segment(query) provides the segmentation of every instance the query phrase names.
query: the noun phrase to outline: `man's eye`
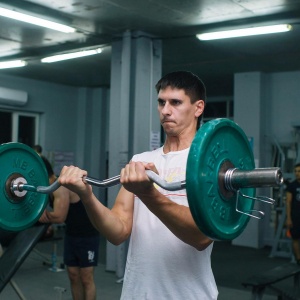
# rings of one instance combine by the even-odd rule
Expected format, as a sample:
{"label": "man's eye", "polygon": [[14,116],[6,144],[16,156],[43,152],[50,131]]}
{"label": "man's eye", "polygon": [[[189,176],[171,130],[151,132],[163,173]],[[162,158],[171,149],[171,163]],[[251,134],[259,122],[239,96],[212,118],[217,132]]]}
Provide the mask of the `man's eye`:
{"label": "man's eye", "polygon": [[158,104],[159,106],[163,106],[165,103],[166,102],[162,100],[158,100]]}
{"label": "man's eye", "polygon": [[173,105],[177,105],[181,104],[181,101],[177,100],[173,100],[173,103],[172,101]]}

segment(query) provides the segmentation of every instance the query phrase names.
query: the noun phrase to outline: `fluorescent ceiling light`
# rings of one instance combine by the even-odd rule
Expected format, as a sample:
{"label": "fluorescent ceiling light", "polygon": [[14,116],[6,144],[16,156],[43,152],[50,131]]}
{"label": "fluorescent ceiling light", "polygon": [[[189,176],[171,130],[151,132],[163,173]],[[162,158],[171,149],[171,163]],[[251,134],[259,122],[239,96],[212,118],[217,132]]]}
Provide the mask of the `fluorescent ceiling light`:
{"label": "fluorescent ceiling light", "polygon": [[1,16],[32,24],[48,28],[66,33],[76,32],[75,31],[75,29],[71,27],[57,23],[43,19],[25,14],[21,13],[11,10],[3,8],[0,8],[0,16]]}
{"label": "fluorescent ceiling light", "polygon": [[16,60],[12,61],[0,62],[0,69],[13,68],[26,66],[27,64],[27,62],[22,60]]}
{"label": "fluorescent ceiling light", "polygon": [[288,31],[292,29],[292,26],[287,24],[283,24],[279,25],[267,26],[257,27],[247,28],[234,30],[215,32],[199,34],[196,35],[198,39],[203,40],[208,40],[221,39],[237,37],[248,36],[273,33],[284,32]]}
{"label": "fluorescent ceiling light", "polygon": [[98,54],[102,52],[102,49],[100,48],[96,49],[90,50],[84,50],[76,52],[63,54],[56,55],[48,57],[41,59],[41,62],[46,63],[50,63],[65,60],[77,58],[87,56]]}

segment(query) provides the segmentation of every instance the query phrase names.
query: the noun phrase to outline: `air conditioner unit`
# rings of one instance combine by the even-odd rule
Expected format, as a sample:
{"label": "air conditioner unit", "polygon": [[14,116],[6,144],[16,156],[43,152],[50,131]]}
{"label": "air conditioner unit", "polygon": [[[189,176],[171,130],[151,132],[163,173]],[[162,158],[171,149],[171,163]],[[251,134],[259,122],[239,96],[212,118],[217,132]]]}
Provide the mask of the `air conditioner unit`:
{"label": "air conditioner unit", "polygon": [[8,88],[0,87],[0,104],[10,105],[15,106],[22,106],[26,104],[28,100],[28,93],[23,91],[10,89]]}

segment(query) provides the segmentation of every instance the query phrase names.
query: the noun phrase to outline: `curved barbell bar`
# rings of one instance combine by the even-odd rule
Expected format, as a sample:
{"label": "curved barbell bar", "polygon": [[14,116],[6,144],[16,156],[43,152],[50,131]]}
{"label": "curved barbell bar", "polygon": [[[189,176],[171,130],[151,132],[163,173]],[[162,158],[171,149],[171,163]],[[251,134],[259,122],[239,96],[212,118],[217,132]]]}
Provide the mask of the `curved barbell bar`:
{"label": "curved barbell bar", "polygon": [[[260,187],[264,187],[277,186],[283,184],[283,176],[280,168],[259,168],[252,170],[242,170],[235,168],[233,168],[226,171],[222,182],[228,191],[237,191],[243,188],[247,188],[251,187],[255,188]],[[14,180],[11,183],[11,192],[14,193],[28,191],[48,194],[52,193],[60,187],[60,184],[57,179],[53,184],[47,187],[45,186],[37,186],[37,187],[23,183],[18,178],[18,181]],[[147,176],[155,183],[162,188],[169,191],[174,191],[182,189],[186,187],[186,181],[172,182],[168,182],[159,177],[159,175],[150,170],[146,170]],[[95,186],[105,188],[113,186],[120,183],[120,175],[102,181],[91,177],[84,176],[82,181]]]}

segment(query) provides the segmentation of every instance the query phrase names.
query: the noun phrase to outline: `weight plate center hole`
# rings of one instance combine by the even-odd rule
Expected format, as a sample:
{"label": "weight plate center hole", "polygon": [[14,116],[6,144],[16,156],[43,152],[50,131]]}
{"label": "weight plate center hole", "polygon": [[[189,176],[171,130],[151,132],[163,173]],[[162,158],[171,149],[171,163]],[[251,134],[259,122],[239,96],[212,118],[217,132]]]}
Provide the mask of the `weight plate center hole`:
{"label": "weight plate center hole", "polygon": [[7,180],[5,186],[5,190],[9,200],[10,201],[14,203],[18,203],[22,201],[26,195],[27,193],[27,191],[26,190],[20,191],[13,191],[12,188],[13,185],[26,184],[28,184],[27,183],[26,179],[21,175],[23,174],[15,173],[11,175],[10,175]]}
{"label": "weight plate center hole", "polygon": [[225,183],[225,174],[227,170],[235,168],[234,164],[230,161],[229,160],[225,160],[221,165],[219,169],[218,176],[218,181],[219,191],[221,195],[224,200],[230,200],[235,194],[234,192],[227,189],[226,190]]}

